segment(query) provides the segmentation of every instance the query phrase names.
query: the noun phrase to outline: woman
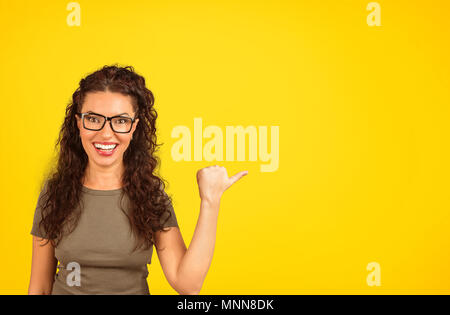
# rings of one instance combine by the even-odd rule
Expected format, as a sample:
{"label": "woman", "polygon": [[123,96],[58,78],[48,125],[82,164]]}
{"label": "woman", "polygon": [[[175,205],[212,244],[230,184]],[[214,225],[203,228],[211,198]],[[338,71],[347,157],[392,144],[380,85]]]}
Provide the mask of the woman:
{"label": "woman", "polygon": [[179,229],[170,197],[164,192],[164,181],[154,174],[159,161],[155,154],[157,147],[155,126],[157,114],[153,106],[154,100],[152,93],[145,87],[145,80],[130,67],[106,66],[81,80],[66,110],[66,115],[57,143],[59,150],[58,162],[55,170],[44,183],[35,212],[32,231],[33,239],[33,252],[29,294],[150,294],[146,279],[148,275],[147,264],[151,263],[152,252],[155,245],[163,271],[170,285],[180,294],[199,294],[213,256],[218,215],[221,197],[224,191],[248,172],[244,170],[229,178],[225,169],[216,165],[204,168],[197,172],[197,179],[201,201],[198,222],[188,250]]}

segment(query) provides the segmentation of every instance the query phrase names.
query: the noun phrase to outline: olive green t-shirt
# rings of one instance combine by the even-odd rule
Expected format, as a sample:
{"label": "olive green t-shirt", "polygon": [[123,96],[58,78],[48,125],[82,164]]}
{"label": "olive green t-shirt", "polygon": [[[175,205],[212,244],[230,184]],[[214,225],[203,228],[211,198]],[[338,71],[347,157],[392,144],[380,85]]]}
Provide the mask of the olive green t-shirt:
{"label": "olive green t-shirt", "polygon": [[[134,236],[128,219],[120,208],[121,196],[122,189],[110,190],[95,190],[82,186],[81,213],[78,223],[72,233],[65,235],[55,249],[55,256],[58,261],[58,271],[55,275],[52,294],[150,294],[146,279],[148,275],[147,264],[151,263],[153,247],[147,250],[138,249],[132,252],[136,245]],[[35,211],[31,234],[46,239],[46,234],[38,225],[41,220],[42,190]],[[163,227],[178,227],[177,221],[172,204],[170,203],[171,215]],[[127,198],[125,195],[122,200],[122,208],[127,211]],[[169,214],[165,213],[161,221],[162,224]]]}

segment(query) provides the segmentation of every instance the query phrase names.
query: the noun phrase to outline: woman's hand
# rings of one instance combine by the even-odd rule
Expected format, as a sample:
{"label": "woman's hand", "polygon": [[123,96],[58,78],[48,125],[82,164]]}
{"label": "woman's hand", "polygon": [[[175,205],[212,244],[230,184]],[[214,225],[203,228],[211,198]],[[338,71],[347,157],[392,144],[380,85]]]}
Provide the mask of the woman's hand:
{"label": "woman's hand", "polygon": [[225,190],[229,188],[233,184],[242,177],[248,174],[248,171],[242,171],[238,173],[231,177],[229,177],[225,168],[215,165],[200,169],[197,173],[197,180],[199,188],[200,197],[202,201],[213,202],[219,202],[221,197]]}

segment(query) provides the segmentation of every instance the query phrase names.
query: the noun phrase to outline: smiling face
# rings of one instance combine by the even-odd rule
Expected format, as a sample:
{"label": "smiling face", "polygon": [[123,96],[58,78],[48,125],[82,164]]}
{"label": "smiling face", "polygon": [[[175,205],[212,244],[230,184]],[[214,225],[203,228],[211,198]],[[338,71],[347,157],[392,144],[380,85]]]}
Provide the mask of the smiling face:
{"label": "smiling face", "polygon": [[[77,124],[80,131],[81,142],[86,153],[89,159],[89,163],[101,167],[107,167],[120,165],[123,160],[123,155],[128,147],[138,122],[138,118],[134,123],[129,133],[118,133],[113,131],[108,120],[102,129],[98,131],[88,130],[84,128],[82,119],[77,114]],[[132,97],[128,95],[124,95],[120,93],[112,92],[90,92],[86,94],[84,102],[80,111],[82,113],[91,112],[110,117],[119,115],[123,117],[135,118],[135,112],[132,103]]]}

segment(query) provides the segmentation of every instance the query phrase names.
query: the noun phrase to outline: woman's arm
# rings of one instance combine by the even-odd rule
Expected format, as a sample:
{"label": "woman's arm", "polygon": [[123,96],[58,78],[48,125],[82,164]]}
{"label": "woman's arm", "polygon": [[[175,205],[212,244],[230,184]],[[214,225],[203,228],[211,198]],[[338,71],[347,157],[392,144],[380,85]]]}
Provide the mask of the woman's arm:
{"label": "woman's arm", "polygon": [[158,257],[167,280],[174,290],[183,295],[195,295],[199,294],[201,288],[212,260],[216,236],[217,221],[219,206],[218,204],[212,205],[202,200],[200,208],[200,213],[191,243],[188,250],[187,250],[179,228],[172,227],[169,231],[165,232],[158,231],[155,236],[157,247],[157,251]]}
{"label": "woman's arm", "polygon": [[210,201],[202,200],[200,207],[200,212],[199,216],[192,240],[188,249],[181,260],[177,273],[177,286],[181,288],[191,288],[191,293],[187,294],[199,294],[202,287],[211,263],[213,256],[216,238],[217,223],[220,204],[219,200],[214,202]]}
{"label": "woman's arm", "polygon": [[46,240],[39,237],[33,236],[32,263],[31,270],[31,274],[28,292],[29,295],[50,295],[52,291],[54,276],[56,272],[57,260],[54,254],[54,248],[50,241],[45,246],[40,246],[46,243]]}
{"label": "woman's arm", "polygon": [[167,279],[172,287],[180,294],[188,294],[192,295],[199,294],[212,260],[214,250],[220,201],[223,192],[248,172],[244,171],[237,174],[229,178],[224,167],[214,166],[201,169],[197,174],[197,179],[201,201],[199,217],[190,246],[187,250],[178,228],[173,228],[169,231],[156,233],[156,240],[158,247],[163,247],[158,252],[158,256]]}

